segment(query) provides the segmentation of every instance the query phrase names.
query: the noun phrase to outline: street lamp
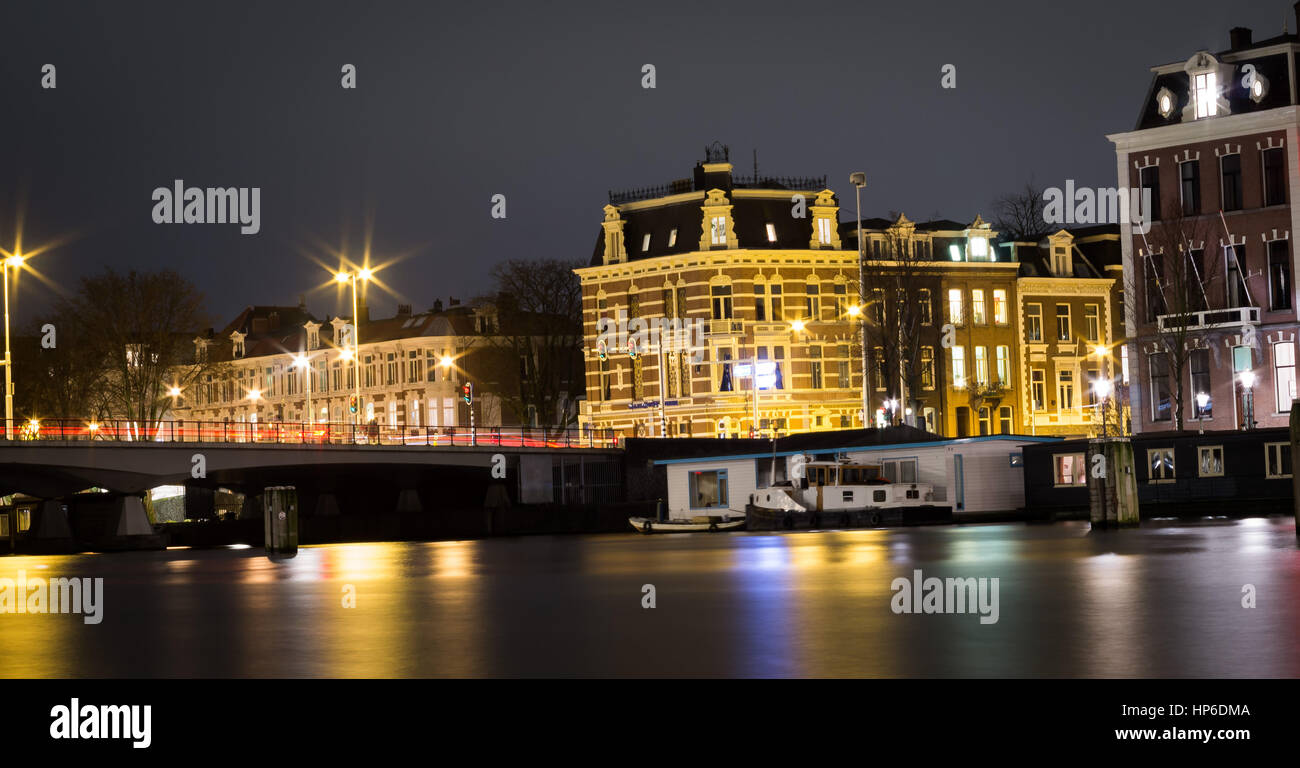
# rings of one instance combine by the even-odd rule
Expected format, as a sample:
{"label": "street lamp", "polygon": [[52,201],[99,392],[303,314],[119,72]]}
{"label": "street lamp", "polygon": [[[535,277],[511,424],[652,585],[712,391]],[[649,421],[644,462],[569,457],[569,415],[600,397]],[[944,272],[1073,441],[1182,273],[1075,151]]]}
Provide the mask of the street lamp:
{"label": "street lamp", "polygon": [[1239,375],[1239,380],[1243,389],[1243,411],[1244,421],[1242,426],[1243,430],[1248,430],[1253,429],[1254,424],[1253,401],[1253,386],[1256,380],[1256,376],[1252,370],[1244,370]]}
{"label": "street lamp", "polygon": [[1199,424],[1199,433],[1204,435],[1204,422],[1205,418],[1204,413],[1207,406],[1210,400],[1210,394],[1203,392],[1195,394],[1195,399],[1198,407],[1197,416]]}
{"label": "street lamp", "polygon": [[[854,184],[856,205],[859,285],[859,302],[864,302],[866,297],[864,261],[865,253],[862,227],[860,193],[866,182],[865,172],[855,172],[850,175],[850,183]],[[869,389],[867,380],[868,364],[865,316],[860,307],[856,305],[850,309],[850,314],[858,318],[862,358],[861,362],[862,400],[862,427],[866,428],[867,415],[869,411]]]}
{"label": "street lamp", "polygon": [[309,367],[309,357],[301,354],[294,357],[294,367],[305,371],[306,385],[306,403],[308,415],[308,425],[309,431],[314,424],[314,416],[312,404],[312,393],[311,376],[312,372]]}
{"label": "street lamp", "polygon": [[1113,389],[1113,384],[1108,378],[1100,377],[1092,383],[1094,390],[1098,398],[1098,403],[1101,410],[1102,434],[1103,439],[1107,436],[1106,413],[1107,400]]}
{"label": "street lamp", "polygon": [[366,267],[356,272],[351,273],[340,271],[335,274],[335,281],[339,283],[350,283],[352,291],[352,300],[353,310],[352,327],[354,382],[354,393],[357,409],[354,418],[354,423],[359,425],[361,416],[360,380],[359,363],[359,324],[357,290],[357,283],[358,279],[364,282],[372,278],[373,272]]}
{"label": "street lamp", "polygon": [[3,260],[4,317],[5,327],[5,353],[4,357],[5,377],[5,440],[13,440],[13,393],[12,374],[13,362],[10,350],[10,338],[8,276],[10,267],[16,270],[21,268],[24,262],[24,257],[19,253],[14,253]]}

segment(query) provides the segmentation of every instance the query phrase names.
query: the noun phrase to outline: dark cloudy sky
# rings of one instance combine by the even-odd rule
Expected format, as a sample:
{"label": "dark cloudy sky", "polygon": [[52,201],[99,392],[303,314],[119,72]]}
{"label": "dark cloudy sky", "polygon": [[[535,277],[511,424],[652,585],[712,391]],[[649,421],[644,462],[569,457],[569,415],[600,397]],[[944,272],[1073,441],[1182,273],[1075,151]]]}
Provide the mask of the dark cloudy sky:
{"label": "dark cloudy sky", "polygon": [[[247,304],[294,303],[302,293],[315,313],[336,312],[336,291],[323,286],[330,245],[359,254],[369,220],[375,262],[404,258],[381,273],[394,296],[371,301],[385,314],[399,298],[423,310],[438,298],[487,292],[491,265],[507,258],[590,257],[608,190],[661,183],[688,175],[708,142],[723,141],[746,173],[755,147],[764,173],[826,176],[852,218],[851,171],[865,170],[864,216],[902,209],[914,218],[987,216],[993,199],[1033,178],[1040,186],[1115,184],[1114,154],[1104,134],[1131,129],[1153,65],[1227,47],[1229,27],[1248,26],[1259,40],[1296,26],[1289,2],[1182,0],[842,2],[358,2],[8,2],[0,10],[0,243],[11,247],[19,205],[25,200],[25,246],[72,238],[32,263],[64,291],[103,265],[144,270],[172,266],[201,287],[218,326]],[[261,234],[241,235],[236,226],[153,224],[151,192],[180,178],[192,185],[261,187]],[[24,276],[14,310],[25,319],[48,304],[54,293]],[[57,90],[40,89],[41,66],[57,66]],[[358,89],[339,87],[344,63],[358,67]],[[940,89],[940,67],[957,66],[957,89]],[[507,195],[506,220],[491,219],[491,196]],[[641,66],[657,66],[657,89],[641,89]]]}

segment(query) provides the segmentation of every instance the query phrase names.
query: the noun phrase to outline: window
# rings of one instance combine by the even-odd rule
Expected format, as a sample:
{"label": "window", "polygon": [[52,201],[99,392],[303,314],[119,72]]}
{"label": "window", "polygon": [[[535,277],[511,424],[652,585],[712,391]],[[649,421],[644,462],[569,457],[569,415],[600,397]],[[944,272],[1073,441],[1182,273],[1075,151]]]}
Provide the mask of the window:
{"label": "window", "polygon": [[1068,304],[1056,304],[1057,340],[1063,342],[1068,342],[1072,340],[1070,321],[1070,308]]}
{"label": "window", "polygon": [[932,407],[924,407],[922,411],[923,424],[926,431],[933,433],[937,433],[937,411]]}
{"label": "window", "polygon": [[1242,188],[1240,154],[1229,154],[1220,157],[1223,210],[1227,212],[1242,209]]}
{"label": "window", "polygon": [[1073,454],[1053,455],[1054,469],[1054,483],[1057,487],[1066,486],[1081,486],[1086,485],[1086,458],[1084,453]]}
{"label": "window", "polygon": [[961,247],[956,244],[949,244],[949,253],[951,261],[958,262],[963,261]]}
{"label": "window", "polygon": [[1270,479],[1292,478],[1291,444],[1287,443],[1269,443],[1265,446],[1266,462],[1266,477]]}
{"label": "window", "polygon": [[1143,261],[1145,294],[1146,320],[1152,323],[1156,322],[1158,316],[1165,313],[1165,299],[1161,281],[1163,255],[1158,253],[1149,253]]}
{"label": "window", "polygon": [[1035,411],[1042,410],[1045,408],[1045,371],[1042,369],[1031,369],[1031,401]]}
{"label": "window", "polygon": [[810,346],[808,351],[811,363],[811,386],[814,390],[823,388],[822,350],[820,346]]}
{"label": "window", "polygon": [[1072,261],[1069,248],[1065,246],[1053,246],[1051,256],[1051,271],[1054,276],[1063,277],[1068,277],[1072,276]]}
{"label": "window", "polygon": [[1292,292],[1290,276],[1291,266],[1288,244],[1288,240],[1273,240],[1268,243],[1268,259],[1270,302],[1270,309],[1275,311],[1280,310],[1289,310],[1292,305]]}
{"label": "window", "polygon": [[999,434],[1013,434],[1013,421],[1012,408],[1009,406],[1001,406],[999,409]]}
{"label": "window", "polygon": [[1216,477],[1223,476],[1223,446],[1198,446],[1198,477]]}
{"label": "window", "polygon": [[733,391],[732,368],[731,362],[732,358],[732,353],[730,349],[724,348],[715,350],[716,357],[720,365],[714,366],[717,370],[718,382],[717,391]]}
{"label": "window", "polygon": [[820,288],[818,284],[814,283],[809,283],[806,287],[806,315],[809,320],[815,321],[820,319],[820,297],[819,299]]}
{"label": "window", "polygon": [[769,316],[772,321],[780,321],[783,317],[782,285],[778,283],[769,284],[770,306],[771,311]]}
{"label": "window", "polygon": [[20,533],[31,529],[31,508],[19,508],[17,511],[17,529]]}
{"label": "window", "polygon": [[711,218],[711,245],[726,245],[727,241],[726,231],[727,225],[725,216],[715,216]]}
{"label": "window", "polygon": [[950,289],[948,293],[949,321],[955,325],[961,325],[963,322],[963,298],[961,289]]}
{"label": "window", "polygon": [[1161,208],[1160,202],[1159,171],[1158,166],[1148,166],[1139,171],[1139,185],[1141,189],[1149,191],[1150,201],[1150,208],[1149,215],[1152,220],[1159,220]]}
{"label": "window", "polygon": [[1009,351],[1009,346],[1005,345],[999,345],[996,349],[996,365],[997,381],[1004,386],[1009,385],[1011,381]]}
{"label": "window", "polygon": [[1152,420],[1158,422],[1171,420],[1172,414],[1172,405],[1168,357],[1166,353],[1154,353],[1149,356]]}
{"label": "window", "polygon": [[677,228],[670,229],[669,240],[667,246],[669,248],[675,247],[677,236]]}
{"label": "window", "polygon": [[643,236],[642,245],[641,249],[643,253],[648,251],[650,247],[651,239],[651,234],[646,232]]}
{"label": "window", "polygon": [[980,289],[975,289],[971,291],[972,299],[972,323],[978,325],[982,325],[986,324],[985,306],[984,297],[984,291]]}
{"label": "window", "polygon": [[691,473],[689,480],[690,504],[692,509],[728,508],[727,484],[727,470],[713,470],[711,471],[696,471]]}
{"label": "window", "polygon": [[1214,116],[1217,110],[1217,92],[1216,73],[1212,71],[1195,75],[1193,83],[1193,96],[1195,104],[1195,117],[1200,118]]}
{"label": "window", "polygon": [[975,380],[978,385],[988,385],[988,371],[987,348],[983,346],[974,346],[975,366]]}
{"label": "window", "polygon": [[932,325],[933,321],[932,313],[931,292],[929,289],[920,289],[918,292],[918,306],[920,322],[924,325]]}
{"label": "window", "polygon": [[822,217],[818,219],[818,233],[819,243],[825,245],[831,244],[831,223],[830,218]]}
{"label": "window", "polygon": [[1064,410],[1073,409],[1075,406],[1074,395],[1074,382],[1072,370],[1058,370],[1058,410]]}
{"label": "window", "polygon": [[934,348],[929,346],[923,346],[920,351],[921,363],[921,384],[924,389],[934,389],[935,385],[934,352]]}
{"label": "window", "polygon": [[954,388],[964,388],[966,385],[966,376],[964,350],[963,346],[955,346],[951,348],[952,362],[952,379]]}
{"label": "window", "polygon": [[[1211,395],[1210,364],[1210,352],[1206,349],[1195,349],[1190,352],[1188,364],[1190,371],[1190,394],[1192,401],[1193,417],[1197,419],[1207,419],[1212,418],[1213,406]],[[1205,395],[1204,399],[1205,405],[1201,405],[1201,395]]]}
{"label": "window", "polygon": [[755,319],[760,322],[768,320],[767,311],[766,286],[760,282],[754,282],[753,290],[755,297]]}
{"label": "window", "polygon": [[1275,389],[1277,414],[1288,413],[1296,396],[1295,351],[1294,341],[1273,343]]}
{"label": "window", "polygon": [[1152,483],[1171,482],[1175,479],[1175,465],[1173,448],[1148,449],[1148,482]]}
{"label": "window", "polygon": [[1031,342],[1042,342],[1042,309],[1041,304],[1032,303],[1026,305],[1026,330],[1027,340]]}
{"label": "window", "polygon": [[1085,307],[1085,337],[1087,341],[1095,343],[1100,342],[1100,324],[1099,305],[1093,304],[1087,304]]}
{"label": "window", "polygon": [[998,325],[1006,325],[1008,322],[1008,314],[1007,295],[1005,289],[995,289],[993,292],[993,305],[994,323]]}
{"label": "window", "polygon": [[875,380],[875,389],[878,391],[885,391],[886,387],[885,366],[885,357],[883,347],[877,346],[873,348],[873,372]]}
{"label": "window", "polygon": [[983,406],[978,409],[979,436],[985,436],[991,434],[991,409],[987,406]]}
{"label": "window", "polygon": [[843,319],[846,315],[847,303],[847,285],[843,283],[837,283],[832,286],[835,318],[837,320]]}
{"label": "window", "polygon": [[1263,194],[1265,206],[1281,205],[1286,203],[1286,182],[1284,149],[1279,147],[1262,151],[1263,179]]}
{"label": "window", "polygon": [[773,243],[777,241],[777,237],[775,228],[774,224],[770,222],[766,224],[766,232],[768,241]]}
{"label": "window", "polygon": [[712,304],[712,318],[716,320],[731,319],[733,315],[732,289],[730,285],[713,285],[710,289]]}
{"label": "window", "polygon": [[1180,187],[1183,216],[1195,216],[1201,213],[1199,160],[1191,160],[1179,164],[1180,174]]}
{"label": "window", "polygon": [[882,475],[889,483],[901,483],[908,484],[917,482],[918,459],[885,459],[881,461],[882,469]]}
{"label": "window", "polygon": [[983,237],[972,237],[969,241],[970,254],[972,260],[984,261],[988,260],[988,240]]}

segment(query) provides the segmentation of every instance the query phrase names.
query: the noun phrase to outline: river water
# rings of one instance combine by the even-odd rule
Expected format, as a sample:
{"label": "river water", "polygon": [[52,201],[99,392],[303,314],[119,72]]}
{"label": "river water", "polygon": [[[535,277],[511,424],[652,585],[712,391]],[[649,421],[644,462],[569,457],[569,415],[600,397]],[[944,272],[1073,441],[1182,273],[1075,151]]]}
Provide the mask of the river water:
{"label": "river water", "polygon": [[[1086,523],[1006,524],[819,532],[535,537],[419,543],[355,543],[302,548],[293,560],[272,563],[260,550],[247,548],[0,558],[0,578],[102,577],[101,623],[88,625],[80,615],[0,614],[0,640],[7,652],[0,677],[324,676],[328,677],[697,675],[702,676],[1300,676],[1300,555],[1291,518],[1148,523],[1138,530],[1092,533]],[[914,579],[916,569],[926,578],[984,578],[989,601],[997,578],[997,621],[980,622],[981,613],[900,613],[898,578]]]}

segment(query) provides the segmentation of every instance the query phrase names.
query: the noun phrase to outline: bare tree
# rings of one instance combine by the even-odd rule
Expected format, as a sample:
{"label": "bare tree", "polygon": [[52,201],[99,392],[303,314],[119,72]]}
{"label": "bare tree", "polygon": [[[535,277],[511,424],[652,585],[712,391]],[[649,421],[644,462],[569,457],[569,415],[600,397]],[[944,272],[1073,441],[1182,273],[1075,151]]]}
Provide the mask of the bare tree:
{"label": "bare tree", "polygon": [[[863,375],[867,385],[882,389],[900,404],[893,415],[896,423],[901,423],[908,408],[918,412],[912,393],[920,390],[923,371],[920,356],[922,322],[932,320],[934,308],[933,299],[937,282],[931,279],[930,260],[913,238],[914,224],[900,214],[885,232],[878,251],[873,245],[863,249],[862,280],[864,290],[866,359],[872,361]],[[931,289],[928,297],[921,291]]]}
{"label": "bare tree", "polygon": [[502,391],[503,404],[515,411],[521,423],[527,423],[530,411],[536,414],[541,425],[565,428],[577,422],[579,394],[584,391],[582,359],[581,288],[573,269],[586,266],[584,262],[558,259],[533,260],[513,259],[497,265],[491,270],[497,294],[494,300],[499,320],[499,330],[487,342],[498,349],[509,351],[521,368],[517,391]]}
{"label": "bare tree", "polygon": [[204,364],[196,365],[193,339],[197,330],[207,324],[201,309],[202,297],[195,287],[174,271],[120,273],[107,267],[102,273],[82,278],[76,293],[60,302],[55,308],[60,344],[69,343],[79,350],[77,363],[99,371],[82,413],[89,417],[111,417],[133,422],[141,436],[149,436],[173,401],[168,392],[171,387],[188,388],[208,369]]}
{"label": "bare tree", "polygon": [[1042,191],[1031,182],[1027,183],[1022,191],[1005,195],[994,201],[992,227],[1007,237],[1017,241],[1038,241],[1050,228],[1044,217],[1045,202]]}
{"label": "bare tree", "polygon": [[1209,217],[1185,215],[1180,201],[1172,200],[1165,208],[1164,215],[1142,238],[1140,262],[1133,271],[1133,280],[1140,284],[1125,286],[1129,296],[1142,295],[1148,322],[1152,324],[1153,340],[1164,359],[1172,386],[1172,419],[1177,430],[1184,429],[1184,405],[1188,366],[1193,352],[1202,346],[1196,342],[1204,335],[1197,313],[1210,308],[1208,297],[1213,293],[1211,285],[1216,279],[1220,257],[1205,258],[1207,242],[1213,235]]}

